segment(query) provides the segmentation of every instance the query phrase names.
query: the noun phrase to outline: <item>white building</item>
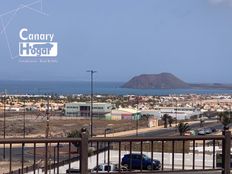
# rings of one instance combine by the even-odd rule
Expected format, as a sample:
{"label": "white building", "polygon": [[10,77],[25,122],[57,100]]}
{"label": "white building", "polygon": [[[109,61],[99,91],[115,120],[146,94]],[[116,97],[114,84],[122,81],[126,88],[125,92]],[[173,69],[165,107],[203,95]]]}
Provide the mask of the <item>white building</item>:
{"label": "white building", "polygon": [[[90,116],[90,111],[91,103],[87,102],[73,102],[69,103],[66,103],[65,106],[65,115],[68,116],[78,116],[82,117],[86,116]],[[104,116],[109,113],[111,113],[112,107],[113,106],[109,103],[93,103],[93,109],[92,107],[93,116]]]}
{"label": "white building", "polygon": [[177,120],[181,120],[188,119],[192,116],[201,114],[201,111],[193,107],[159,107],[154,109],[159,112],[161,117],[165,114],[167,114],[173,117],[173,118],[177,118]]}

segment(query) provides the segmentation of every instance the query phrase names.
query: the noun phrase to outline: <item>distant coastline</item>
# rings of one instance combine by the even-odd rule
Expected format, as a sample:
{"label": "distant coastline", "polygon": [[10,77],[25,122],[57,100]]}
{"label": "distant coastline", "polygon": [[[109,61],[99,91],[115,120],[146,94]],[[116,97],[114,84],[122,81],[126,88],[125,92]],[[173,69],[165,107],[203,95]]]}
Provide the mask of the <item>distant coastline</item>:
{"label": "distant coastline", "polygon": [[[64,82],[60,81],[50,81],[52,82],[42,81],[0,81],[0,93],[4,93],[5,89],[8,94],[53,94],[61,95],[84,94],[90,94],[90,82],[65,81]],[[205,88],[198,89],[197,87],[189,89],[138,89],[120,88],[125,82],[94,82],[94,94],[111,95],[157,95],[159,96],[164,95],[166,96],[172,94],[228,94],[232,94],[232,89],[223,89],[219,88],[209,89],[203,89]]]}
{"label": "distant coastline", "polygon": [[222,83],[218,84],[220,83],[206,84],[202,84],[198,83],[200,84],[191,84],[191,88],[196,89],[219,89],[223,90],[227,89],[232,90],[232,84],[220,84]]}

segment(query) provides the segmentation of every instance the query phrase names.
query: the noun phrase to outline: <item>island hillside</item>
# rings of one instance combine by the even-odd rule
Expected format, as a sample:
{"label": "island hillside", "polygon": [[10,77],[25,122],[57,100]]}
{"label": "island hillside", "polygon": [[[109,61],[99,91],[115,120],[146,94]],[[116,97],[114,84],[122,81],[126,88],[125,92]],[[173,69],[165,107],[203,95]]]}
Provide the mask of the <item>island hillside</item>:
{"label": "island hillside", "polygon": [[205,84],[206,83],[193,84],[185,82],[174,75],[170,73],[161,73],[159,74],[144,74],[137,76],[134,77],[130,80],[124,84],[123,83],[122,88],[126,88],[143,89],[229,89],[231,90],[232,89],[232,85],[230,84],[223,84],[219,83]]}

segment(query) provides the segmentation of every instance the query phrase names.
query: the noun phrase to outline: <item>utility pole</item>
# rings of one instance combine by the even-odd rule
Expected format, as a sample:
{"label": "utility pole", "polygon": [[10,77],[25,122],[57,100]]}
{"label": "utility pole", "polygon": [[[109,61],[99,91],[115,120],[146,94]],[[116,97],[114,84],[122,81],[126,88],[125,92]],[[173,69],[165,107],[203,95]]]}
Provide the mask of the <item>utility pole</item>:
{"label": "utility pole", "polygon": [[[23,138],[25,138],[25,97],[24,99],[24,107],[23,120]],[[23,170],[24,166],[23,168],[24,162],[24,158],[22,155],[22,173],[24,173]],[[25,144],[23,142],[22,147],[22,153],[24,153]]]}
{"label": "utility pole", "polygon": [[136,119],[136,136],[138,136],[138,132],[139,122],[138,116],[139,118],[138,114],[139,104],[139,99],[137,95],[137,106]]}
{"label": "utility pole", "polygon": [[93,136],[93,74],[97,72],[98,71],[91,70],[87,70],[87,72],[89,72],[91,76],[91,101],[90,112],[90,116],[91,120],[90,123],[90,127],[91,131],[90,129],[91,137]]}
{"label": "utility pole", "polygon": [[231,103],[230,101],[229,110],[229,119],[231,123]]}
{"label": "utility pole", "polygon": [[178,104],[177,97],[176,100],[176,127],[178,122],[177,121],[177,116]]}
{"label": "utility pole", "polygon": [[[47,102],[46,117],[46,138],[49,138],[50,134],[50,116],[49,101],[49,94],[47,97]],[[51,160],[51,143],[49,143],[48,152],[47,151],[48,155],[48,166],[50,167],[49,169],[49,173],[51,173],[51,164],[50,166]]]}
{"label": "utility pole", "polygon": [[50,125],[49,121],[50,123],[49,109],[49,96],[47,96],[47,103],[46,116],[46,132],[45,137],[48,138],[49,136]]}
{"label": "utility pole", "polygon": [[[6,127],[6,90],[4,93],[4,99],[3,97],[4,105],[4,114],[3,112],[4,116],[3,114],[4,119],[4,123],[2,124],[4,124],[3,129],[4,131],[3,136],[4,140],[6,136],[6,129],[5,131]],[[4,147],[3,152],[3,159],[5,159],[5,143],[4,145],[3,149]]]}
{"label": "utility pole", "polygon": [[24,130],[23,138],[27,137],[26,136],[26,132],[25,119],[26,109],[26,105],[25,104],[26,104],[25,100],[27,99],[25,97],[24,99],[24,107],[23,120],[23,132]]}

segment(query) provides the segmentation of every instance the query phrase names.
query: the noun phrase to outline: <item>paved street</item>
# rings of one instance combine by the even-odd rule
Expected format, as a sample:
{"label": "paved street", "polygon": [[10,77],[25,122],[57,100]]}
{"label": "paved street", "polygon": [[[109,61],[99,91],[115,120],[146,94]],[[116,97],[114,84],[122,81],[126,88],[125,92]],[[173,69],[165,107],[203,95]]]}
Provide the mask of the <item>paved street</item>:
{"label": "paved street", "polygon": [[[163,126],[154,127],[150,128],[139,128],[138,133],[140,134],[138,135],[144,137],[165,136],[170,136],[179,135],[178,131],[177,133],[176,131],[175,124],[173,124],[173,127],[163,128]],[[134,137],[136,134],[136,130],[130,130],[128,131],[118,132],[107,134],[107,137],[123,137],[127,136],[130,137]],[[223,129],[222,128],[222,124],[221,123],[217,123],[215,120],[205,122],[204,125],[205,128],[209,127],[213,127],[219,130]],[[199,129],[200,127],[200,123],[199,121],[195,121],[193,122],[189,122],[190,128],[193,129]],[[99,135],[96,137],[104,137],[104,135]]]}
{"label": "paved street", "polygon": [[[139,136],[147,137],[162,136],[170,136],[179,135],[179,133],[174,130],[177,130],[173,127],[174,128],[161,128],[163,127],[160,128],[153,131],[141,133],[139,133]],[[211,122],[206,122],[204,125],[204,127],[213,127],[220,130],[221,128],[222,130],[222,125],[221,123]],[[200,127],[200,126],[199,122],[195,122],[190,124],[190,128],[194,130],[195,129],[199,129]]]}

